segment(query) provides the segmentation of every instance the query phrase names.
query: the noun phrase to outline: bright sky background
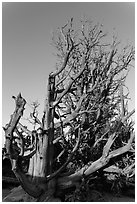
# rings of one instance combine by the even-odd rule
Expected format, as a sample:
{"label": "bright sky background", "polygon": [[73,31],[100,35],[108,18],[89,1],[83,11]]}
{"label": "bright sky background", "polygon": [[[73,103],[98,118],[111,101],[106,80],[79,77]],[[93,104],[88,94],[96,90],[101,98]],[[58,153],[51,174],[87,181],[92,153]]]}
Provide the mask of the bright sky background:
{"label": "bright sky background", "polygon": [[[39,101],[41,105],[40,110],[41,115],[44,107],[44,101],[46,93],[46,83],[48,74],[55,69],[56,58],[53,54],[55,51],[51,44],[51,33],[59,27],[62,26],[73,16],[76,24],[84,15],[91,18],[96,22],[103,23],[105,30],[109,32],[111,37],[115,27],[115,32],[120,40],[125,44],[129,43],[133,45],[135,44],[135,3],[115,2],[109,2],[105,3],[101,2],[90,2],[86,3],[78,2],[25,2],[17,2],[13,3],[3,2],[2,9],[2,126],[9,122],[10,116],[14,110],[14,101],[11,97],[21,92],[23,96],[27,101],[29,103],[35,100]],[[129,89],[131,100],[129,108],[132,110],[135,105],[135,72],[133,67],[129,73],[126,83]],[[28,113],[27,109],[30,110],[27,103],[26,108],[26,113]]]}

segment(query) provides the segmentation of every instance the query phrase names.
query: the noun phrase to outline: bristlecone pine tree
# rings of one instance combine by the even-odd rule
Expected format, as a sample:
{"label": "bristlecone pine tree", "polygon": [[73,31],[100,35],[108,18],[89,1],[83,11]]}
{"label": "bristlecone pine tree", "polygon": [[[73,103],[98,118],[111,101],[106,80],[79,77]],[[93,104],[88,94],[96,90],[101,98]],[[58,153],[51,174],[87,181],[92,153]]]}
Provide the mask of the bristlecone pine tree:
{"label": "bristlecone pine tree", "polygon": [[[12,115],[9,123],[4,127],[6,142],[5,141],[6,151],[6,156],[10,159],[12,166],[12,170],[20,182],[21,186],[28,195],[36,201],[55,201],[61,191],[65,194],[67,189],[80,186],[81,182],[90,180],[97,171],[98,175],[113,164],[117,165],[120,171],[127,179],[134,175],[134,131],[131,116],[135,111],[128,112],[127,102],[128,100],[128,94],[124,94],[123,88],[126,77],[130,67],[134,64],[134,48],[128,45],[121,50],[117,41],[114,36],[111,43],[106,43],[106,35],[103,31],[103,26],[98,24],[94,25],[90,20],[82,21],[80,29],[76,30],[74,28],[73,17],[66,25],[59,29],[53,35],[53,43],[57,50],[58,61],[56,65],[56,71],[49,74],[47,90],[47,96],[42,119],[38,119],[36,112],[37,105],[35,104],[33,113],[30,115],[39,126],[37,130],[31,131],[20,122],[22,116],[25,109],[26,100],[20,94],[16,97],[13,97],[15,101],[15,110]],[[132,161],[127,159],[129,154],[132,155]]]}

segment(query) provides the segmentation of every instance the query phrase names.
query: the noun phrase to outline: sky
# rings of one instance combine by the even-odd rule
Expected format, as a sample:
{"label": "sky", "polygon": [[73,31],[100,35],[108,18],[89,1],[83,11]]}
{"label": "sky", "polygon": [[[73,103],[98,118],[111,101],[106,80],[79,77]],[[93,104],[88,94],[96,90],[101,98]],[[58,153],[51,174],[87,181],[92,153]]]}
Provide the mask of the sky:
{"label": "sky", "polygon": [[[44,107],[44,100],[46,96],[46,83],[48,75],[50,72],[55,70],[56,58],[54,54],[55,50],[51,44],[52,32],[56,30],[57,28],[63,26],[72,16],[76,24],[84,15],[96,22],[102,23],[106,31],[110,33],[111,36],[114,31],[117,35],[119,40],[121,40],[123,44],[128,44],[135,45],[135,3],[119,2],[53,2],[3,2],[2,5],[2,126],[5,126],[9,122],[11,113],[13,113],[15,106],[12,96],[16,96],[20,91],[23,97],[27,100],[25,116],[27,115],[30,110],[29,104],[33,101],[38,100],[40,104],[39,110],[40,112],[40,118]],[[135,105],[135,72],[133,67],[129,73],[126,82],[130,92],[130,96],[131,100],[129,104],[129,109],[133,109]]]}

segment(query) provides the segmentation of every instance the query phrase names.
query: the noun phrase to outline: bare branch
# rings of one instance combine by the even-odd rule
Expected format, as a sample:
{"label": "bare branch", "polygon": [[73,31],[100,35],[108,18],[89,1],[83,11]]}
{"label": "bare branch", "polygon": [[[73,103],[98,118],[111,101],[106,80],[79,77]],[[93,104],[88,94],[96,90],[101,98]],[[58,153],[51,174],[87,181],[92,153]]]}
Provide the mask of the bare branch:
{"label": "bare branch", "polygon": [[131,136],[127,144],[124,146],[110,152],[108,156],[109,159],[113,158],[125,153],[126,151],[127,153],[130,149],[135,136],[135,133],[131,133]]}
{"label": "bare branch", "polygon": [[63,92],[59,98],[60,99],[56,99],[58,100],[54,102],[53,105],[54,107],[57,106],[63,97],[63,96],[67,94],[73,84],[81,75],[85,69],[84,63],[85,63],[85,60],[82,61],[84,61],[82,64],[83,67],[76,77],[75,76],[74,80],[72,80]]}
{"label": "bare branch", "polygon": [[20,122],[17,124],[17,128],[23,129],[21,130],[23,131],[30,136],[31,136],[31,131],[26,128],[28,127],[23,126]]}
{"label": "bare branch", "polygon": [[120,91],[121,105],[121,117],[123,118],[125,115],[125,110],[124,101],[123,90],[122,83],[120,87]]}
{"label": "bare branch", "polygon": [[52,174],[48,176],[47,177],[47,181],[48,181],[56,177],[61,173],[71,160],[74,154],[78,148],[78,147],[80,140],[80,131],[79,129],[78,138],[76,144],[73,149],[69,157],[65,163],[59,168],[61,169],[59,169],[55,172]]}
{"label": "bare branch", "polygon": [[68,62],[70,55],[70,54],[72,51],[74,47],[72,46],[69,51],[68,50],[64,59],[64,61],[62,67],[53,74],[55,76],[59,75],[65,68]]}
{"label": "bare branch", "polygon": [[22,135],[17,128],[16,126],[15,131],[19,137],[20,139],[20,141],[18,143],[20,150],[21,150],[19,155],[22,156],[24,155],[24,149],[23,136]]}
{"label": "bare branch", "polygon": [[16,155],[13,155],[13,153],[11,149],[11,145],[13,137],[13,133],[22,115],[23,115],[24,107],[26,103],[25,99],[22,98],[20,92],[17,97],[16,99],[15,97],[15,101],[16,105],[15,110],[12,116],[11,117],[10,121],[5,130],[6,144],[7,155],[8,153],[12,159],[12,157],[16,157],[18,155],[14,156]]}
{"label": "bare branch", "polygon": [[110,149],[115,140],[117,136],[117,132],[118,130],[125,121],[136,111],[134,110],[132,111],[118,122],[118,124],[116,124],[116,125],[113,129],[114,133],[109,137],[106,144],[103,149],[103,156],[106,156],[104,157],[108,156]]}

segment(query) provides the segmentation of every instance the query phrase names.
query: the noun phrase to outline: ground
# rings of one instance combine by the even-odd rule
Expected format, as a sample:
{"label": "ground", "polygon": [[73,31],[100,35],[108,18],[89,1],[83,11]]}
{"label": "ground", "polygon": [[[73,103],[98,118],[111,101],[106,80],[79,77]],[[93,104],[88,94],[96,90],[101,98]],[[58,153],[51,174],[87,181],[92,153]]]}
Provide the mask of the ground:
{"label": "ground", "polygon": [[[108,192],[104,192],[106,191],[101,192],[93,190],[92,189],[88,196],[87,201],[88,202],[135,202],[134,194],[129,196],[127,192],[126,195],[120,194],[122,195],[118,195]],[[18,200],[20,202],[24,201],[25,202],[27,201],[23,200],[22,199],[21,197],[24,197],[25,200],[26,193],[22,190],[20,186],[18,187],[14,187],[13,189],[13,186],[7,186],[2,189],[2,196],[3,202],[14,202]],[[31,197],[29,201],[30,202],[32,202]]]}

